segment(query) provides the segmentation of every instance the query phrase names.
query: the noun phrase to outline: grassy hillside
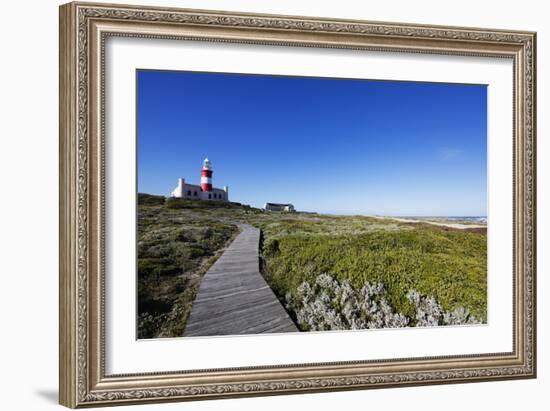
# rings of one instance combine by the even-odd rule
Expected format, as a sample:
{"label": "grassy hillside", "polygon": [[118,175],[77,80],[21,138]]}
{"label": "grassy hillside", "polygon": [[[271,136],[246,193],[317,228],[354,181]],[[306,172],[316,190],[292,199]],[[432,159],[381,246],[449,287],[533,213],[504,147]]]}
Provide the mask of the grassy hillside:
{"label": "grassy hillside", "polygon": [[382,229],[359,234],[328,235],[324,234],[304,235],[287,234],[272,237],[264,243],[264,256],[266,260],[266,269],[272,287],[278,295],[283,296],[295,290],[304,282],[313,282],[319,274],[329,273],[340,282],[347,280],[353,288],[360,288],[366,283],[382,283],[386,289],[388,302],[397,311],[411,317],[415,314],[413,305],[407,298],[408,290],[415,290],[424,295],[435,297],[445,311],[451,311],[459,307],[468,308],[477,319],[486,318],[486,235],[457,231],[445,231],[423,226],[395,231]]}
{"label": "grassy hillside", "polygon": [[226,245],[230,243],[238,231],[235,225],[221,222],[216,219],[196,213],[191,217],[182,213],[165,202],[164,197],[144,195],[139,194],[138,202],[138,338],[169,337],[182,336],[192,303],[203,275]]}
{"label": "grassy hillside", "polygon": [[303,213],[267,213],[241,204],[193,201],[140,195],[138,216],[139,326],[141,338],[181,335],[202,275],[237,233],[235,222],[249,223],[262,230],[262,268],[267,281],[302,330],[319,329],[337,329],[448,324],[458,324],[486,321],[487,284],[486,279],[486,229],[457,230],[420,223],[411,223],[360,216],[333,216]]}

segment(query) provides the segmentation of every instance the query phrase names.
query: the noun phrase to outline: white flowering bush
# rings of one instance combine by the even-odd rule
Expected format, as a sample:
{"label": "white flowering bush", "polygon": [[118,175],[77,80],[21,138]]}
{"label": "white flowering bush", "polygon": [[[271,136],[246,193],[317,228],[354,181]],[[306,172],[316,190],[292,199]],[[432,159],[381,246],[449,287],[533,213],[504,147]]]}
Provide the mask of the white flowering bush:
{"label": "white flowering bush", "polygon": [[469,310],[462,307],[459,307],[454,310],[449,312],[443,312],[443,325],[455,325],[476,324],[480,324],[483,322],[470,314]]}
{"label": "white flowering bush", "polygon": [[470,311],[462,307],[458,307],[452,311],[445,311],[433,296],[425,296],[414,290],[410,290],[407,295],[408,300],[413,303],[414,303],[416,311],[415,320],[415,325],[419,327],[435,326],[440,325],[456,325],[477,324],[482,323],[468,312]]}
{"label": "white flowering bush", "polygon": [[302,329],[315,331],[326,330],[339,330],[377,328],[404,327],[408,325],[408,318],[401,314],[395,312],[386,300],[383,284],[379,283],[367,283],[359,290],[354,289],[348,281],[339,282],[328,274],[320,274],[312,285],[306,281],[298,287],[295,294],[286,293],[287,307],[295,316],[298,323]]}
{"label": "white flowering bush", "polygon": [[316,277],[314,283],[304,282],[297,288],[295,293],[288,292],[285,297],[287,309],[293,314],[302,330],[315,331],[363,329],[396,328],[411,326],[426,327],[430,326],[476,324],[480,322],[470,314],[467,309],[460,307],[448,312],[444,310],[433,296],[426,296],[414,290],[410,290],[406,297],[414,306],[415,312],[414,319],[396,311],[389,303],[386,297],[386,291],[382,283],[365,283],[361,289],[356,289],[346,280],[340,282],[330,275],[325,273]]}
{"label": "white flowering bush", "polygon": [[435,326],[439,325],[443,314],[443,309],[433,296],[427,297],[421,295],[418,291],[410,290],[407,295],[407,299],[415,305],[416,312],[415,321],[415,325],[420,327]]}

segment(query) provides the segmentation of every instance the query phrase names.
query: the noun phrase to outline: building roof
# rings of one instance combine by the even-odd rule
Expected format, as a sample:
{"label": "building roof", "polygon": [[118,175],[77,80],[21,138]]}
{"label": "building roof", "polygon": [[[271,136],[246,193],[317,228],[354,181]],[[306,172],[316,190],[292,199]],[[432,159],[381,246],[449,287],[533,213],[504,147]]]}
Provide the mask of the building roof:
{"label": "building roof", "polygon": [[273,203],[269,202],[264,205],[266,206],[278,206],[282,207],[289,206],[293,206],[293,204],[289,203]]}
{"label": "building roof", "polygon": [[201,186],[199,185],[185,183],[185,187],[188,188],[192,188],[200,190],[201,188]]}

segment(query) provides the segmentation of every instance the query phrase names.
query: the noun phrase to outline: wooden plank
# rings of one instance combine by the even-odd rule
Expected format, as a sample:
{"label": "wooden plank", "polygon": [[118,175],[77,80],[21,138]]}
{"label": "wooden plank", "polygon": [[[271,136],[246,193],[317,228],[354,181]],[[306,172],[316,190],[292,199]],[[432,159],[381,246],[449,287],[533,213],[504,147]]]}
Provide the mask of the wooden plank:
{"label": "wooden plank", "polygon": [[241,232],[208,271],[203,278],[184,332],[184,336],[198,336],[229,335],[286,332],[297,332],[298,329],[260,273],[258,256],[260,235],[259,229],[246,224],[239,224]]}

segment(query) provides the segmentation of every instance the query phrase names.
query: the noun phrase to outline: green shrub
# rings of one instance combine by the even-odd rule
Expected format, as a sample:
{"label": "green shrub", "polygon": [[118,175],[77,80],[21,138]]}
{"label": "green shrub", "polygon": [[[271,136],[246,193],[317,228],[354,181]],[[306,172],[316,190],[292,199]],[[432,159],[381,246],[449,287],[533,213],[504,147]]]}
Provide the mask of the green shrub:
{"label": "green shrub", "polygon": [[171,258],[138,258],[138,271],[139,275],[144,277],[153,275],[158,276],[165,276],[177,274],[180,271],[176,262]]}
{"label": "green shrub", "polygon": [[241,203],[218,201],[206,201],[176,198],[171,197],[166,199],[165,206],[170,209],[184,209],[199,210],[222,209],[233,209],[252,210],[251,206],[239,204]]}
{"label": "green shrub", "polygon": [[143,193],[138,193],[138,205],[162,205],[164,204],[166,199],[164,196],[147,194]]}
{"label": "green shrub", "polygon": [[277,239],[271,239],[267,241],[266,241],[263,248],[263,253],[265,257],[273,257],[277,255],[280,252],[279,247],[279,240]]}
{"label": "green shrub", "polygon": [[409,316],[414,314],[413,307],[406,297],[408,291],[414,289],[423,294],[434,296],[448,312],[460,306],[466,308],[477,318],[486,319],[487,284],[486,235],[455,230],[445,231],[429,228],[419,228],[414,230],[385,231],[381,230],[366,234],[334,236],[316,235],[289,235],[277,238],[279,251],[275,254],[266,246],[271,243],[266,239],[265,256],[265,266],[270,284],[281,299],[289,292],[293,293],[304,282],[312,283],[319,274],[328,272],[333,273],[338,281],[348,281],[355,287],[359,288],[366,283],[382,283],[388,292],[388,300],[397,311]]}

